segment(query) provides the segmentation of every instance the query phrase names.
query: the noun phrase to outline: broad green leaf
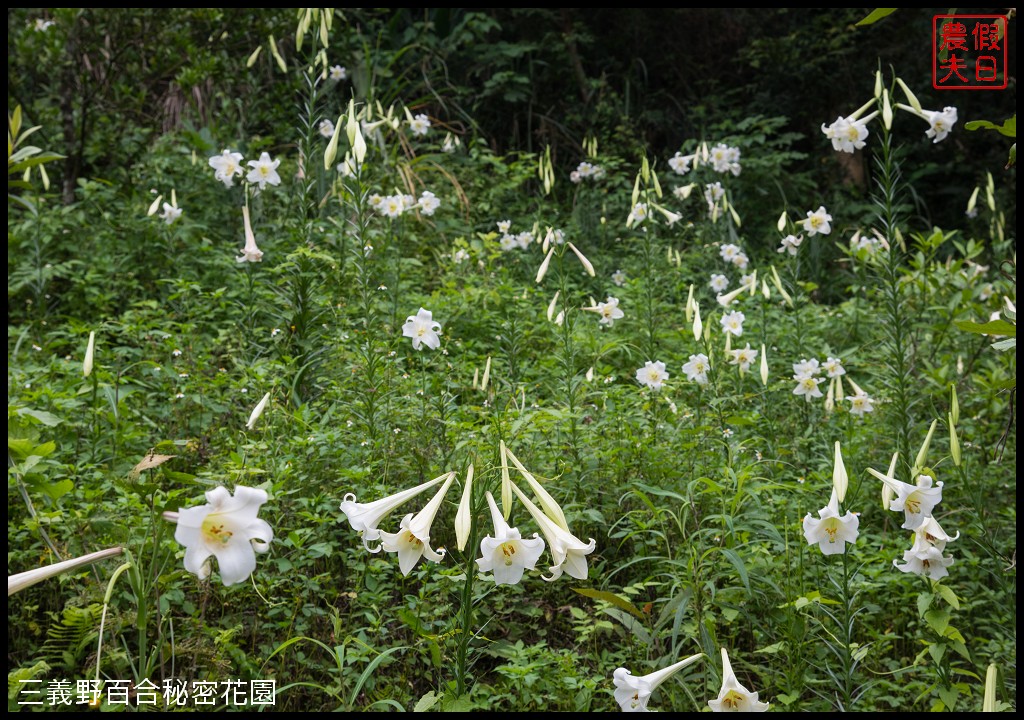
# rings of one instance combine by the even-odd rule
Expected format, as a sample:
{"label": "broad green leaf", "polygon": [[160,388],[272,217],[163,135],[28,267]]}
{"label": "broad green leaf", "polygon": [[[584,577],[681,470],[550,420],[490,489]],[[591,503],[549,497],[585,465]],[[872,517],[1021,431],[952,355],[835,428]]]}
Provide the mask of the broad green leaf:
{"label": "broad green leaf", "polygon": [[932,609],[926,612],[924,617],[929,626],[940,636],[944,634],[949,623],[950,613],[949,609],[939,610]]}
{"label": "broad green leaf", "polygon": [[61,419],[51,413],[44,411],[40,411],[27,408],[20,408],[16,411],[18,415],[30,417],[49,427],[55,426],[64,421]]}
{"label": "broad green leaf", "polygon": [[1015,115],[1005,121],[1001,126],[987,120],[975,120],[966,122],[964,126],[967,130],[991,129],[995,130],[1005,136],[1015,138],[1016,134],[1015,125],[1016,117]]}
{"label": "broad green leaf", "polygon": [[968,321],[955,321],[956,326],[962,330],[969,332],[981,334],[996,335],[1015,337],[1016,329],[1014,325],[1002,319],[998,319],[981,324]]}

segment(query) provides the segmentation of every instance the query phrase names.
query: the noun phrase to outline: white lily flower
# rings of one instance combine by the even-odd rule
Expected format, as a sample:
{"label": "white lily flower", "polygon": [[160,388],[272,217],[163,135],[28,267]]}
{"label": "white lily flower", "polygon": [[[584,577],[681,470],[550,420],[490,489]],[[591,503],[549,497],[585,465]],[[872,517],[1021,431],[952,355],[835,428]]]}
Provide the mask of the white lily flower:
{"label": "white lily flower", "polygon": [[803,235],[797,236],[790,234],[783,238],[780,246],[776,251],[780,253],[788,252],[792,256],[796,255],[803,239]]}
{"label": "white lily flower", "polygon": [[622,711],[627,712],[648,712],[647,704],[653,692],[663,683],[684,668],[694,663],[704,657],[704,653],[698,653],[663,669],[641,676],[633,676],[624,666],[614,670],[613,681],[616,687],[614,695]]}
{"label": "white lily flower", "polygon": [[260,190],[265,190],[266,185],[280,185],[281,179],[276,169],[280,164],[280,159],[272,160],[268,152],[262,152],[259,160],[251,161],[247,163],[252,169],[246,176],[246,180],[250,183],[257,184]]}
{"label": "white lily flower", "polygon": [[793,390],[793,394],[803,396],[808,403],[813,397],[820,397],[824,396],[818,386],[820,382],[818,378],[810,376],[800,378],[795,378],[799,381],[797,387]]}
{"label": "white lily flower", "polygon": [[256,552],[267,552],[274,535],[270,524],[257,517],[260,508],[269,498],[264,490],[237,485],[233,497],[225,487],[221,486],[205,493],[208,504],[199,507],[179,509],[175,534],[175,539],[186,548],[184,564],[186,570],[197,575],[201,580],[210,576],[210,557],[216,557],[223,584],[229,586],[245,581],[256,568]]}
{"label": "white lily flower", "polygon": [[558,524],[525,496],[515,483],[511,483],[511,488],[533,517],[547,540],[554,563],[549,569],[553,575],[543,578],[550,582],[560,577],[564,572],[577,579],[585,580],[588,575],[586,556],[596,550],[596,541],[591,538],[588,543],[584,543]]}
{"label": "white lily flower", "polygon": [[940,550],[944,550],[947,542],[956,541],[960,536],[959,531],[955,536],[951,537],[944,531],[938,522],[934,517],[928,517],[916,531],[923,539]]}
{"label": "white lily flower", "polygon": [[686,175],[690,170],[690,163],[695,159],[695,155],[683,156],[681,152],[677,152],[673,157],[668,160],[669,167],[676,173],[680,175]]}
{"label": "white lily flower", "polygon": [[431,126],[431,122],[426,114],[418,114],[409,121],[410,130],[413,134],[419,136],[425,136],[428,132]]}
{"label": "white lily flower", "polygon": [[665,380],[669,379],[669,375],[666,371],[666,367],[665,363],[660,361],[654,362],[650,361],[646,361],[645,366],[636,370],[636,380],[640,383],[648,386],[651,390],[656,391],[661,389]]}
{"label": "white lily flower", "polygon": [[8,597],[51,577],[91,564],[103,559],[119,555],[124,551],[121,547],[114,547],[38,568],[8,576]]}
{"label": "white lily flower", "polygon": [[171,225],[175,223],[183,215],[183,210],[171,204],[164,202],[162,206],[163,210],[159,216],[166,224]]}
{"label": "white lily flower", "polygon": [[802,221],[802,226],[807,234],[812,237],[818,234],[826,235],[831,233],[831,224],[832,217],[826,210],[824,206],[820,206],[818,210],[814,211],[808,211],[806,219]]}
{"label": "white lily flower", "polygon": [[243,213],[245,241],[245,245],[241,252],[242,254],[236,258],[236,262],[261,262],[264,254],[257,246],[250,219],[249,208],[244,205],[242,209]]}
{"label": "white lily flower", "polygon": [[447,479],[437,493],[417,515],[407,514],[401,522],[399,533],[380,532],[381,545],[385,551],[398,553],[400,569],[405,576],[409,575],[421,556],[435,562],[440,562],[446,554],[444,547],[435,551],[430,546],[430,530],[434,519],[447,491],[455,478],[455,472],[448,474]]}
{"label": "white lily flower", "polygon": [[733,365],[738,365],[740,373],[744,373],[749,370],[750,366],[757,359],[758,351],[752,349],[748,342],[745,348],[727,351],[731,356],[729,363]]}
{"label": "white lily flower", "polygon": [[708,706],[715,712],[765,712],[770,707],[768,703],[758,701],[758,693],[749,691],[739,683],[732,669],[726,648],[721,649],[723,665],[723,683],[717,699],[708,702]]}
{"label": "white lily flower", "polygon": [[430,191],[424,191],[416,203],[423,215],[432,216],[436,210],[440,205],[440,200]]}
{"label": "white lily flower", "polygon": [[684,364],[682,368],[688,379],[702,385],[707,385],[709,381],[707,374],[710,368],[709,358],[703,353],[689,356],[689,361]]}
{"label": "white lily flower", "polygon": [[729,287],[729,279],[724,274],[711,274],[710,285],[712,290],[717,293],[722,293]]}
{"label": "white lily flower", "polygon": [[865,393],[861,392],[848,397],[851,404],[850,410],[851,414],[862,417],[869,412],[873,412],[874,408],[873,404],[874,400]]}
{"label": "white lily flower", "polygon": [[803,520],[804,535],[809,545],[817,544],[824,555],[844,554],[846,543],[855,543],[858,537],[859,517],[849,510],[844,517],[839,515],[839,501],[834,488],[829,504],[818,512],[819,518],[815,520],[809,512]]}
{"label": "white lily flower", "polygon": [[928,542],[921,533],[917,531],[912,549],[905,552],[903,556],[904,564],[900,565],[897,559],[893,559],[893,565],[900,571],[906,573],[912,573],[928,577],[933,580],[937,581],[949,574],[947,568],[955,562],[951,556],[943,556],[942,549]]}
{"label": "white lily flower", "polygon": [[545,514],[564,530],[568,531],[568,526],[561,507],[546,490],[507,447],[502,444],[503,464],[506,458],[510,460],[535,493]]}
{"label": "white lily flower", "polygon": [[380,539],[379,524],[398,507],[430,488],[455,476],[452,471],[417,486],[369,503],[357,503],[355,493],[346,493],[340,507],[354,530],[361,533],[365,549],[372,553],[380,552],[380,546],[371,547],[369,543]]}
{"label": "white lily flower", "polygon": [[485,492],[495,530],[494,535],[485,537],[481,542],[480,548],[481,556],[475,561],[481,571],[493,573],[495,585],[508,584],[513,585],[519,583],[525,571],[534,569],[545,547],[544,541],[536,534],[530,539],[522,539],[519,529],[509,526],[500,513],[491,492]]}
{"label": "white lily flower", "polygon": [[541,265],[538,270],[535,282],[540,283],[546,274],[550,264],[550,262],[555,250],[555,246],[552,245],[549,249]]}
{"label": "white lily flower", "polygon": [[739,311],[734,311],[724,315],[720,320],[724,333],[733,335],[739,337],[743,331],[743,324],[745,320],[745,316],[743,312]]}
{"label": "white lily flower", "polygon": [[421,350],[423,345],[435,350],[440,347],[439,333],[441,328],[440,322],[432,321],[432,312],[421,308],[416,315],[408,317],[402,328],[403,336],[411,338],[414,350]]}
{"label": "white lily flower", "polygon": [[616,297],[609,296],[605,302],[596,304],[592,306],[583,308],[583,310],[593,312],[601,315],[600,324],[603,325],[612,326],[615,320],[620,319],[624,316],[624,312],[618,307],[619,301]]}
{"label": "white lily flower", "polygon": [[895,511],[905,511],[904,529],[915,530],[923,525],[926,518],[930,517],[934,508],[941,500],[943,483],[938,481],[933,488],[933,479],[927,475],[918,476],[916,485],[908,484],[869,468],[868,472],[880,480],[890,489],[895,492],[897,497],[890,502],[889,509]]}
{"label": "white lily flower", "polygon": [[224,149],[221,155],[216,155],[209,158],[208,162],[209,166],[215,170],[215,179],[223,182],[225,187],[229,188],[233,186],[235,176],[242,175],[243,171],[241,164],[243,157],[241,153],[232,152],[228,149]]}

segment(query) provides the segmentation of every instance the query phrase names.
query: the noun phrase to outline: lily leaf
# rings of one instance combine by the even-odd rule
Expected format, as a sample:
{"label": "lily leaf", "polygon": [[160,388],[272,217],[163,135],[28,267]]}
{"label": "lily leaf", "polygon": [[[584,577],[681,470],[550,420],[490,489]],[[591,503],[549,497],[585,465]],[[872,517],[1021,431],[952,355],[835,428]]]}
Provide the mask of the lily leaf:
{"label": "lily leaf", "polygon": [[1015,126],[1016,120],[1016,114],[1005,121],[1001,126],[987,120],[977,120],[966,122],[964,126],[966,130],[976,130],[983,129],[996,130],[1001,134],[1008,137],[1015,138],[1016,134]]}
{"label": "lily leaf", "polygon": [[645,615],[629,601],[613,593],[589,588],[574,588],[575,592],[581,595],[595,599],[602,600],[622,609],[638,618],[642,620],[646,619]]}
{"label": "lily leaf", "polygon": [[1001,319],[998,319],[981,324],[968,321],[956,321],[956,326],[962,330],[969,332],[981,334],[1015,337],[1016,331],[1015,325]]}
{"label": "lily leaf", "polygon": [[865,26],[873,24],[895,12],[899,8],[876,8],[864,18],[855,25],[858,26]]}

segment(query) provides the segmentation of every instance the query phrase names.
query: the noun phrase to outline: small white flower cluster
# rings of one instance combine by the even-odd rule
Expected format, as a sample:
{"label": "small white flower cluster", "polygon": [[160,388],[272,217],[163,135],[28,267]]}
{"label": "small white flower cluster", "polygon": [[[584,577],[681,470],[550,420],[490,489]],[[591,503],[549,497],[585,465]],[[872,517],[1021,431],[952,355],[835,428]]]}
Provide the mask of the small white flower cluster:
{"label": "small white flower cluster", "polygon": [[[480,541],[480,557],[475,561],[481,572],[490,573],[496,585],[520,583],[526,570],[534,570],[547,544],[553,561],[547,581],[553,581],[563,574],[582,580],[588,577],[587,556],[596,549],[596,541],[584,542],[571,533],[561,508],[537,480],[501,442],[502,466],[501,492],[504,514],[500,511],[490,491],[485,492],[495,532]],[[340,508],[353,528],[360,533],[365,548],[373,554],[383,550],[397,554],[401,572],[408,576],[422,557],[440,563],[446,554],[445,548],[432,549],[430,536],[433,522],[457,474],[449,472],[428,482],[369,503],[358,503],[353,493],[346,494]],[[463,493],[455,519],[455,533],[459,551],[464,550],[470,536],[473,524],[471,509],[473,469],[470,465],[463,484]],[[377,529],[398,507],[438,484],[442,484],[432,499],[417,514],[409,513],[401,521],[398,532],[390,533]],[[513,494],[518,498],[534,520],[544,537],[523,538],[519,529],[508,524]],[[508,462],[515,467],[539,500],[540,507],[530,500],[510,478]]]}
{"label": "small white flower cluster", "polygon": [[873,256],[881,250],[889,250],[889,244],[885,237],[875,228],[871,236],[863,235],[859,229],[850,239],[850,249],[852,253],[868,257]]}
{"label": "small white flower cluster", "polygon": [[[252,184],[258,185],[259,190],[265,190],[267,185],[280,185],[281,179],[277,171],[281,159],[273,160],[268,152],[263,152],[258,160],[251,161],[247,163],[251,169],[245,177],[246,181]],[[214,155],[208,159],[209,166],[215,170],[215,179],[223,182],[226,188],[231,188],[234,184],[234,177],[243,175],[244,171],[241,165],[243,158],[242,154],[226,149],[219,155]]]}
{"label": "small white flower cluster", "polygon": [[375,193],[369,197],[369,204],[373,210],[391,219],[397,218],[407,211],[418,210],[424,215],[432,216],[440,204],[440,200],[430,191],[424,191],[418,199],[410,194],[399,194],[384,196]]}
{"label": "small white flower cluster", "polygon": [[[803,396],[808,403],[813,398],[824,396],[819,386],[823,379],[817,376],[824,370],[829,381],[825,407],[827,412],[831,412],[837,402],[841,402],[844,398],[843,378],[847,373],[839,358],[829,357],[822,364],[816,359],[805,359],[793,364],[794,373],[793,378],[798,383],[792,394]],[[850,378],[846,378],[854,393],[850,398],[850,413],[862,418],[865,414],[874,410],[874,400]]]}
{"label": "small white flower cluster", "polygon": [[[528,229],[517,234],[511,233],[511,221],[507,220],[497,222],[498,231],[502,233],[499,242],[502,251],[508,252],[515,249],[526,250],[535,240],[534,233]],[[556,230],[552,232],[553,240],[558,244],[564,243],[564,233],[560,230]]]}
{"label": "small white flower cluster", "polygon": [[578,184],[586,180],[596,181],[602,179],[605,175],[604,169],[600,166],[582,160],[575,170],[570,173],[570,179],[574,184]]}
{"label": "small white flower cluster", "polygon": [[749,265],[749,258],[737,244],[729,243],[721,246],[719,252],[722,259],[730,263],[740,270],[746,270]]}
{"label": "small white flower cluster", "polygon": [[716,172],[723,173],[730,172],[735,176],[739,176],[741,171],[740,159],[741,153],[739,148],[727,145],[723,143],[719,143],[712,148],[710,152],[710,160],[713,168]]}
{"label": "small white flower cluster", "polygon": [[[942,498],[942,482],[934,482],[930,475],[919,474],[914,484],[902,482],[894,478],[896,458],[894,457],[887,475],[872,469],[868,471],[884,483],[883,500],[888,501],[888,510],[905,512],[905,521],[901,527],[915,532],[913,547],[903,554],[903,566],[894,558],[893,565],[902,572],[921,575],[937,581],[949,575],[947,568],[955,562],[952,557],[943,555],[946,543],[957,539],[960,533],[950,538],[931,514]],[[896,497],[891,499],[891,493],[895,493]]]}

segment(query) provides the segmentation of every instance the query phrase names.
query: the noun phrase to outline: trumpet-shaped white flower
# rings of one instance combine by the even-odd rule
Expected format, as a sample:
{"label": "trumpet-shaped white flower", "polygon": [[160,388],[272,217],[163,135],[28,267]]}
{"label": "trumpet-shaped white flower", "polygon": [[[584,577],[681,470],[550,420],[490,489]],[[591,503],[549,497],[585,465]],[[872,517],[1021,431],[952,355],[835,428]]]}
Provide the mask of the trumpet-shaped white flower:
{"label": "trumpet-shaped white flower", "polygon": [[598,313],[601,317],[600,324],[609,326],[613,325],[615,320],[620,319],[624,317],[624,312],[618,307],[619,301],[616,297],[609,296],[605,302],[600,302],[593,306],[583,308],[584,310]]}
{"label": "trumpet-shaped white flower", "polygon": [[860,392],[848,398],[851,404],[850,409],[851,414],[862,417],[869,412],[873,412],[874,408],[873,404],[874,402],[866,393]]}
{"label": "trumpet-shaped white flower", "polygon": [[164,201],[163,206],[163,209],[159,217],[164,220],[166,224],[170,225],[177,221],[183,215],[183,210]]}
{"label": "trumpet-shaped white flower", "polygon": [[423,214],[428,216],[432,216],[441,203],[431,191],[424,191],[421,195],[417,202],[418,207]]}
{"label": "trumpet-shaped white flower", "polygon": [[803,235],[797,236],[790,234],[783,238],[780,246],[776,251],[780,253],[788,252],[792,256],[796,255],[803,239]]}
{"label": "trumpet-shaped white flower", "polygon": [[903,556],[904,564],[900,565],[897,559],[893,559],[893,565],[902,572],[921,575],[937,581],[949,574],[947,568],[955,562],[951,556],[943,556],[942,549],[927,541],[919,530],[915,535],[915,540],[911,550],[906,551]]}
{"label": "trumpet-shaped white flower", "polygon": [[323,119],[318,125],[318,132],[324,137],[328,139],[332,138],[335,132],[335,126],[332,120],[328,119]]}
{"label": "trumpet-shaped white flower", "polygon": [[896,492],[897,497],[891,501],[889,509],[895,511],[905,511],[904,529],[915,530],[923,525],[926,519],[930,517],[935,506],[941,501],[943,483],[939,480],[933,488],[933,479],[927,475],[918,475],[917,484],[913,485],[900,481],[869,468],[869,472],[884,483],[887,487]]}
{"label": "trumpet-shaped white flower", "polygon": [[738,245],[732,243],[724,244],[720,247],[720,257],[727,262],[732,262],[736,256],[742,252],[740,247]]}
{"label": "trumpet-shaped white flower", "polygon": [[739,311],[734,311],[723,315],[720,321],[724,332],[737,337],[742,335],[745,316],[743,312]]}
{"label": "trumpet-shaped white flower", "polygon": [[636,370],[636,378],[639,383],[646,385],[652,390],[656,391],[660,390],[663,385],[664,381],[668,379],[669,375],[666,371],[666,367],[665,363],[660,361],[654,362],[650,361],[646,361],[645,366]]}
{"label": "trumpet-shaped white flower", "polygon": [[268,184],[276,186],[280,185],[281,179],[276,169],[280,164],[280,159],[272,160],[268,152],[262,152],[259,160],[249,161],[248,164],[252,169],[246,176],[247,181],[258,185],[260,190],[264,190]]}
{"label": "trumpet-shaped white flower", "polygon": [[420,136],[425,136],[428,132],[431,126],[431,122],[426,114],[417,114],[409,122],[411,132],[415,135]]}
{"label": "trumpet-shaped white flower", "polygon": [[716,700],[709,701],[708,706],[715,712],[766,712],[770,704],[758,701],[758,693],[749,691],[739,683],[732,669],[726,647],[721,648],[723,664],[723,683],[718,696]]}
{"label": "trumpet-shaped white flower", "polygon": [[841,116],[829,126],[821,125],[822,131],[831,142],[835,150],[849,153],[853,153],[865,146],[868,135],[867,123],[877,115],[877,111],[862,119],[857,119],[852,116],[845,118]]}
{"label": "trumpet-shaped white flower", "polygon": [[724,274],[712,274],[710,282],[710,286],[715,293],[722,293],[729,287],[729,279]]}
{"label": "trumpet-shaped white flower", "polygon": [[502,516],[491,493],[485,492],[495,530],[494,535],[485,537],[480,544],[481,557],[475,561],[481,571],[493,573],[495,584],[517,584],[521,579],[526,569],[533,570],[544,550],[545,545],[543,540],[535,534],[533,539],[522,539],[519,529],[509,526]]}
{"label": "trumpet-shaped white flower", "polygon": [[803,396],[808,403],[813,397],[820,397],[824,396],[818,386],[820,381],[817,377],[810,376],[799,378],[794,378],[798,380],[797,387],[793,390],[793,394]]}
{"label": "trumpet-shaped white flower", "polygon": [[334,65],[329,68],[329,76],[332,81],[339,82],[345,80],[347,77],[347,71],[345,67],[338,65]]}
{"label": "trumpet-shaped white flower", "polygon": [[921,538],[934,546],[941,551],[945,549],[946,543],[957,540],[960,536],[959,531],[955,536],[951,537],[944,531],[938,522],[934,517],[928,517],[916,531]]}
{"label": "trumpet-shaped white flower", "polygon": [[947,106],[941,111],[920,110],[920,116],[928,122],[930,126],[926,132],[926,136],[933,139],[933,143],[937,143],[946,138],[958,119],[958,113],[955,107]]}
{"label": "trumpet-shaped white flower", "polygon": [[439,332],[441,328],[440,322],[432,321],[432,312],[421,308],[415,316],[409,316],[402,328],[403,336],[412,338],[413,349],[420,350],[424,344],[431,349],[438,349],[440,345]]}
{"label": "trumpet-shaped white flower", "polygon": [[741,271],[746,270],[749,264],[749,258],[744,252],[740,252],[732,258],[732,262],[735,267]]}
{"label": "trumpet-shaped white flower", "polygon": [[828,357],[826,361],[822,366],[829,378],[833,378],[847,374],[841,363],[839,358]]}
{"label": "trumpet-shaped white flower", "polygon": [[224,149],[221,155],[216,155],[209,158],[208,162],[209,166],[215,170],[215,179],[223,182],[225,187],[229,188],[233,186],[235,176],[242,175],[243,171],[241,164],[243,157],[241,153],[232,152],[228,149]]}
{"label": "trumpet-shaped white flower", "polygon": [[179,509],[175,539],[186,548],[184,563],[185,569],[203,579],[210,575],[210,557],[216,557],[223,584],[229,586],[245,581],[256,568],[255,552],[267,552],[273,537],[273,530],[267,522],[257,517],[260,507],[269,500],[265,490],[237,486],[233,496],[222,486],[205,493],[209,504],[198,507]]}
{"label": "trumpet-shaped white flower", "polygon": [[381,545],[385,551],[398,553],[400,569],[404,575],[408,576],[420,558],[425,557],[434,562],[440,562],[446,554],[444,548],[433,550],[430,546],[430,532],[432,524],[446,493],[455,478],[455,472],[449,474],[447,479],[435,495],[419,513],[406,515],[401,522],[399,533],[380,532]]}
{"label": "trumpet-shaped white flower", "polygon": [[720,182],[716,182],[705,185],[704,197],[710,209],[713,207],[724,197],[725,192]]}
{"label": "trumpet-shaped white flower", "polygon": [[611,278],[614,284],[620,287],[624,285],[626,281],[626,276],[624,272],[620,270],[618,270],[612,274]]}
{"label": "trumpet-shaped white flower", "polygon": [[738,366],[741,373],[746,372],[758,356],[758,351],[751,348],[748,342],[745,348],[727,351],[731,355],[730,364]]}
{"label": "trumpet-shaped white flower", "polygon": [[534,242],[534,234],[528,230],[519,233],[514,236],[515,245],[520,249],[525,250]]}
{"label": "trumpet-shaped white flower", "polygon": [[704,657],[703,653],[699,653],[660,670],[641,676],[633,676],[624,666],[614,670],[613,681],[616,687],[614,695],[622,711],[627,712],[648,712],[647,705],[652,694],[660,685],[684,668]]}
{"label": "trumpet-shaped white flower", "polygon": [[250,220],[249,210],[247,206],[242,207],[243,212],[245,243],[240,256],[236,258],[236,262],[261,262],[264,253],[258,248]]}
{"label": "trumpet-shaped white flower", "polygon": [[511,224],[511,220],[504,220],[502,221],[498,221],[497,224],[498,231],[504,234],[510,233]]}
{"label": "trumpet-shaped white flower", "polygon": [[707,385],[709,381],[707,374],[710,368],[709,358],[703,352],[695,355],[690,355],[688,362],[684,364],[682,368],[688,379],[702,385]]}
{"label": "trumpet-shaped white flower", "polygon": [[372,547],[369,543],[380,539],[379,524],[398,507],[430,488],[446,480],[454,477],[454,473],[450,472],[417,486],[369,503],[357,503],[355,494],[349,493],[344,496],[340,509],[346,516],[352,528],[361,534],[365,549],[372,553],[380,552],[380,546]]}
{"label": "trumpet-shaped white flower", "polygon": [[643,222],[649,215],[648,207],[646,203],[636,203],[631,210],[627,218],[627,225],[630,225]]}
{"label": "trumpet-shaped white flower", "polygon": [[802,221],[802,226],[807,234],[812,237],[818,234],[826,235],[831,233],[831,224],[832,216],[826,210],[824,206],[820,206],[818,210],[814,211],[808,211],[806,219]]}
{"label": "trumpet-shaped white flower", "polygon": [[676,173],[680,175],[686,175],[690,170],[690,163],[694,160],[695,155],[684,156],[681,152],[677,152],[673,157],[668,160],[669,167]]}
{"label": "trumpet-shaped white flower", "polygon": [[840,554],[845,553],[845,543],[855,543],[858,537],[859,519],[857,515],[848,510],[844,517],[839,515],[839,502],[834,489],[829,504],[818,512],[819,518],[815,520],[809,512],[803,520],[804,535],[809,545],[818,544],[823,554],[828,555]]}
{"label": "trumpet-shaped white flower", "polygon": [[794,363],[792,367],[794,372],[793,379],[800,380],[806,377],[810,377],[815,376],[820,373],[820,362],[816,359],[802,359],[799,363]]}
{"label": "trumpet-shaped white flower", "polygon": [[554,563],[549,569],[552,574],[550,578],[545,577],[545,581],[554,581],[564,573],[581,580],[587,579],[588,573],[586,557],[596,549],[596,541],[591,538],[588,543],[584,543],[546,514],[524,495],[515,483],[511,483],[511,488],[533,517],[547,541]]}

